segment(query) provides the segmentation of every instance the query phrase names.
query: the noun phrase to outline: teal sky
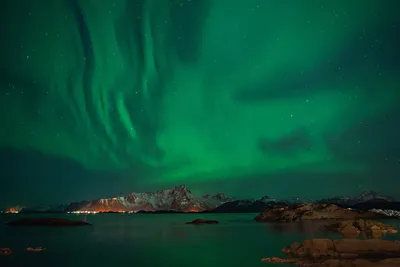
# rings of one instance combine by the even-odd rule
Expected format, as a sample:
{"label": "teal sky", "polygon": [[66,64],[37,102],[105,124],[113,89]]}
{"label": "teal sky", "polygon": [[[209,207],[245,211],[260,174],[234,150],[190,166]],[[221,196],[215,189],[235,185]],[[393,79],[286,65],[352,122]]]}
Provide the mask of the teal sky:
{"label": "teal sky", "polygon": [[[391,192],[390,186],[379,185],[381,180],[388,184],[397,184],[400,171],[399,110],[399,22],[397,1],[340,1],[198,0],[119,0],[113,1],[65,0],[19,1],[4,0],[0,22],[3,47],[0,51],[0,119],[4,128],[0,133],[0,145],[4,150],[4,173],[13,181],[7,197],[26,194],[18,185],[32,182],[32,188],[25,201],[35,202],[43,189],[61,191],[60,199],[85,197],[84,189],[91,184],[92,195],[117,193],[121,191],[154,190],[160,187],[186,183],[195,191],[222,191],[241,195],[340,194],[343,187],[336,185],[320,189],[324,184],[350,183],[345,193],[378,186],[380,190]],[[62,168],[62,178],[50,177],[56,167],[48,165],[55,159]],[[304,186],[320,180],[316,189]],[[25,161],[31,161],[30,166],[24,174]],[[56,185],[60,178],[65,186],[61,189]]]}

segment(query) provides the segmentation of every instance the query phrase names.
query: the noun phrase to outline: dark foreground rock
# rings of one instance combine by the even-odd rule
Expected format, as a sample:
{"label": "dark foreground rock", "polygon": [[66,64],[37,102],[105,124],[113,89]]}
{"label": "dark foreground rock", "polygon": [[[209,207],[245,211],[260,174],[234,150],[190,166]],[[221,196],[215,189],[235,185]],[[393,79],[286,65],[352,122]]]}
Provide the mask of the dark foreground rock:
{"label": "dark foreground rock", "polygon": [[368,237],[375,238],[379,238],[386,234],[394,234],[398,232],[397,230],[390,225],[380,222],[361,219],[356,220],[347,220],[339,222],[325,226],[325,230],[342,233],[345,238],[357,237],[360,233]]}
{"label": "dark foreground rock", "polygon": [[30,247],[26,248],[26,251],[33,252],[42,252],[46,250],[46,248],[40,247]]}
{"label": "dark foreground rock", "polygon": [[262,259],[263,262],[275,263],[280,264],[294,264],[300,267],[400,267],[400,258],[391,258],[382,260],[360,259],[330,259],[319,261],[306,261],[298,259],[284,259],[276,257],[266,258]]}
{"label": "dark foreground rock", "polygon": [[0,248],[0,255],[5,255],[3,256],[11,255],[13,253],[11,249],[9,248]]}
{"label": "dark foreground rock", "polygon": [[278,206],[267,209],[256,216],[254,220],[262,222],[291,222],[307,220],[340,220],[369,219],[387,218],[387,216],[385,215],[367,211],[368,212],[362,212],[346,208],[339,207],[333,204],[300,204],[302,205],[288,206]]}
{"label": "dark foreground rock", "polygon": [[219,224],[219,222],[215,220],[207,220],[197,219],[195,220],[190,222],[186,222],[186,224],[193,224],[197,225],[202,224]]}
{"label": "dark foreground rock", "polygon": [[86,222],[77,220],[70,220],[63,218],[23,218],[23,219],[12,221],[7,223],[8,225],[13,226],[88,226],[92,224],[90,224]]}
{"label": "dark foreground rock", "polygon": [[307,267],[321,266],[322,267],[377,267],[393,267],[400,266],[400,241],[395,241],[372,239],[367,240],[349,239],[336,240],[324,239],[313,239],[311,240],[306,240],[302,243],[294,243],[289,247],[284,247],[281,251],[289,257],[287,258],[281,258],[275,257],[261,259],[265,262],[280,263],[294,263],[298,266]]}

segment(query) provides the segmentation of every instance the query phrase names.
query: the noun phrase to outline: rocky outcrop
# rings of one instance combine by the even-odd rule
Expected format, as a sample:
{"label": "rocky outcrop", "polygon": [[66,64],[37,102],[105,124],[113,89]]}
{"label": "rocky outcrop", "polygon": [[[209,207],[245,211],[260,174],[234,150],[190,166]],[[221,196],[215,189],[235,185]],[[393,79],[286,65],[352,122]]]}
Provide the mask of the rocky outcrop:
{"label": "rocky outcrop", "polygon": [[322,239],[313,239],[311,240],[306,240],[302,243],[293,243],[291,246],[282,248],[282,252],[288,256],[288,258],[280,258],[276,257],[268,258],[263,258],[262,261],[276,263],[294,263],[298,266],[309,267],[319,266],[324,267],[347,267],[365,267],[369,266],[378,267],[391,267],[400,266],[400,241],[395,241],[372,239],[367,240],[349,239],[338,240]]}
{"label": "rocky outcrop", "polygon": [[393,234],[399,232],[391,226],[383,223],[369,220],[357,219],[359,220],[348,220],[328,225],[325,228],[328,230],[342,233],[346,238],[357,237],[361,233],[362,233],[369,237],[375,238],[379,238],[383,235],[388,233]]}
{"label": "rocky outcrop", "polygon": [[7,225],[12,226],[88,226],[92,224],[90,224],[86,222],[77,220],[70,220],[62,218],[23,218],[23,219],[12,221],[7,223]]}
{"label": "rocky outcrop", "polygon": [[33,252],[42,252],[46,250],[46,248],[40,247],[30,247],[26,248],[26,251]]}
{"label": "rocky outcrop", "polygon": [[199,219],[195,219],[195,220],[190,222],[186,222],[186,224],[193,224],[197,225],[204,224],[219,224],[219,221],[213,220],[207,220]]}
{"label": "rocky outcrop", "polygon": [[13,254],[13,251],[9,248],[0,248],[0,255],[4,255],[5,256]]}
{"label": "rocky outcrop", "polygon": [[274,221],[283,222],[291,222],[307,220],[350,220],[362,218],[375,219],[380,218],[384,218],[387,216],[380,214],[376,213],[367,211],[368,212],[360,212],[355,210],[344,208],[339,207],[333,204],[301,204],[303,205],[285,206],[277,206],[269,208],[257,215],[254,220],[262,222],[270,222]]}

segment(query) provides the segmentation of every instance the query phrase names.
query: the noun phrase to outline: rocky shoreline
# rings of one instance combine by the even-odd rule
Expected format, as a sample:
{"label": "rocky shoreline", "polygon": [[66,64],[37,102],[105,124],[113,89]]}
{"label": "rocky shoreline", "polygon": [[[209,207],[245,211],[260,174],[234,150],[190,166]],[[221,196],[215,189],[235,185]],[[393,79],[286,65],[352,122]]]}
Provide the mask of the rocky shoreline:
{"label": "rocky shoreline", "polygon": [[[368,219],[383,219],[390,218],[389,214],[370,211],[359,211],[347,208],[343,208],[332,204],[305,204],[293,206],[278,206],[267,209],[256,216],[254,220],[261,222],[275,222],[282,223],[308,221],[323,221],[322,229],[329,232],[341,233],[345,239],[330,240],[332,239],[316,239],[306,240],[301,243],[295,243],[281,250],[288,258],[271,257],[262,259],[263,262],[278,263],[290,263],[300,267],[396,267],[400,267],[400,240],[391,241],[379,239],[386,234],[394,234],[398,232],[393,226],[380,222],[374,221]],[[362,240],[358,239],[361,235]]]}
{"label": "rocky shoreline", "polygon": [[395,267],[400,266],[400,241],[394,241],[374,239],[365,240],[351,239],[334,240],[326,239],[312,239],[299,243],[294,243],[290,246],[282,248],[282,252],[289,257],[287,258],[271,257],[262,259],[263,262],[280,263],[291,263],[301,267],[377,267]]}
{"label": "rocky shoreline", "polygon": [[331,224],[325,226],[325,230],[341,233],[346,238],[353,238],[358,237],[361,233],[364,238],[380,238],[386,234],[395,234],[398,232],[395,228],[390,225],[380,222],[373,221],[369,220],[357,219],[359,220],[348,220],[335,223]]}

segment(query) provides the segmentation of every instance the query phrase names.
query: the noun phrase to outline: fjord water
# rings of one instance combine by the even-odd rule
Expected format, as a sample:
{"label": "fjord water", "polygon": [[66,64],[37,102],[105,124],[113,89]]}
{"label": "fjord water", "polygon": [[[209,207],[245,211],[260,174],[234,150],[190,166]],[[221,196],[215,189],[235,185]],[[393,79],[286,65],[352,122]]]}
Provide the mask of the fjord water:
{"label": "fjord water", "polygon": [[[0,247],[8,247],[15,251],[13,255],[0,257],[0,266],[39,266],[43,267],[52,266],[64,267],[97,266],[133,266],[137,267],[166,266],[180,267],[227,266],[231,267],[248,266],[271,266],[260,261],[262,257],[282,255],[281,248],[295,241],[301,241],[307,238],[327,236],[318,232],[315,222],[303,224],[270,224],[258,223],[253,221],[255,214],[99,214],[87,216],[87,221],[94,225],[90,227],[51,228],[35,227],[7,227],[4,222],[26,216],[25,215],[0,215],[1,224],[0,229]],[[219,220],[219,225],[187,225],[183,223],[198,218]],[[42,246],[48,249],[43,252],[37,253],[24,251],[29,246]],[[59,214],[52,217],[67,217],[71,219],[84,219],[83,215]]]}

